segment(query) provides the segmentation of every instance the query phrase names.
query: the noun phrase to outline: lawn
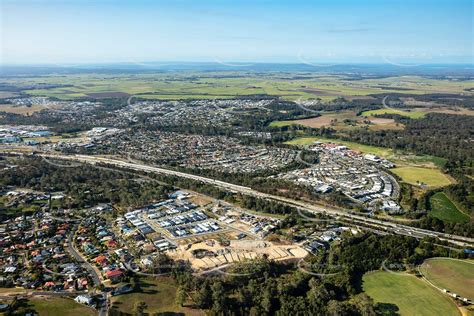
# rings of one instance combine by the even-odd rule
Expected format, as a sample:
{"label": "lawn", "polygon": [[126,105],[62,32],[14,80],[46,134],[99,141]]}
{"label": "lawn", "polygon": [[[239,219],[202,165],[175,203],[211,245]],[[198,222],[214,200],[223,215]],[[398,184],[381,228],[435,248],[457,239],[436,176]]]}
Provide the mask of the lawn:
{"label": "lawn", "polygon": [[147,307],[144,311],[150,315],[155,313],[174,312],[180,312],[185,313],[192,312],[199,315],[199,310],[193,310],[181,307],[175,304],[177,286],[171,278],[162,277],[158,278],[148,277],[142,277],[140,282],[142,290],[137,293],[131,293],[117,296],[112,298],[112,308],[115,308],[122,312],[133,314],[135,304],[138,302],[146,302]]}
{"label": "lawn", "polygon": [[422,183],[432,188],[437,187],[442,187],[453,183],[452,179],[448,176],[442,173],[440,169],[418,167],[412,166],[404,166],[402,167],[398,167],[391,170],[392,172],[401,177],[404,182],[414,185],[419,185]]}
{"label": "lawn", "polygon": [[442,289],[446,289],[461,296],[474,300],[474,261],[455,260],[446,258],[432,258],[425,261],[420,268],[420,270],[427,280],[428,280],[436,286]]}
{"label": "lawn", "polygon": [[84,305],[77,303],[71,299],[55,297],[56,298],[46,297],[44,298],[33,298],[28,300],[28,308],[34,309],[39,315],[58,316],[80,316],[97,315],[97,311]]}
{"label": "lawn", "polygon": [[438,192],[431,197],[430,200],[431,207],[430,216],[437,218],[444,221],[451,222],[463,222],[468,221],[470,217],[466,214],[462,213],[453,203],[446,195],[446,194],[442,192]]}
{"label": "lawn", "polygon": [[388,108],[384,108],[382,109],[372,110],[363,112],[362,115],[366,117],[383,114],[396,114],[414,119],[418,119],[422,118],[426,116],[427,112],[417,111],[405,111]]}
{"label": "lawn", "polygon": [[425,315],[429,316],[434,315],[441,315],[445,316],[452,315],[460,315],[453,301],[445,295],[432,287],[424,281],[412,275],[391,273],[382,271],[366,273],[363,278],[363,289],[368,295],[374,299],[380,309],[396,311],[396,315]]}

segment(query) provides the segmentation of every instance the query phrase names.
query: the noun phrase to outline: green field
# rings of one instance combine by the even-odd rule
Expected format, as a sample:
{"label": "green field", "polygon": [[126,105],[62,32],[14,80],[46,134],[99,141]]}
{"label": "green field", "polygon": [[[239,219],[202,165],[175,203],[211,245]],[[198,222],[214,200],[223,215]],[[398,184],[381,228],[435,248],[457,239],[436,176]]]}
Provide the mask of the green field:
{"label": "green field", "polygon": [[468,221],[470,217],[460,211],[446,195],[446,194],[442,192],[438,192],[431,197],[430,200],[431,207],[430,216],[437,218],[444,221],[451,222],[463,222]]}
{"label": "green field", "polygon": [[446,165],[447,159],[439,157],[428,155],[404,155],[396,159],[398,160],[397,164],[406,164],[404,163],[411,165],[425,165],[429,167],[435,167],[442,168]]}
{"label": "green field", "polygon": [[[174,312],[186,312],[186,308],[181,307],[175,304],[176,293],[177,289],[176,285],[172,279],[164,277],[159,278],[147,277],[140,278],[141,292],[135,293],[131,293],[117,296],[112,298],[112,308],[113,308],[125,313],[133,314],[135,305],[138,302],[146,302],[147,307],[144,311],[150,315],[155,313]],[[198,313],[200,310],[193,310],[194,313]]]}
{"label": "green field", "polygon": [[97,315],[97,311],[89,307],[80,304],[71,299],[63,298],[33,298],[28,300],[28,308],[34,309],[39,315],[58,316],[82,316]]}
{"label": "green field", "polygon": [[297,125],[298,123],[294,121],[274,121],[269,124],[269,127],[282,127],[294,125]]}
{"label": "green field", "polygon": [[417,111],[405,111],[388,108],[384,108],[382,109],[372,110],[363,112],[362,115],[367,117],[376,115],[385,114],[396,114],[414,119],[417,119],[422,118],[426,116],[427,112]]}
{"label": "green field", "polygon": [[394,310],[397,312],[390,315],[427,315],[425,316],[440,315],[446,316],[451,315],[460,315],[454,303],[451,299],[422,280],[412,275],[391,273],[382,271],[366,273],[363,278],[363,289],[377,304],[378,309],[385,310]]}
{"label": "green field", "polygon": [[432,188],[445,186],[454,182],[446,175],[442,173],[440,169],[429,168],[410,166],[404,166],[392,169],[391,171],[400,177],[405,182],[414,185],[419,185],[422,183]]}
{"label": "green field", "polygon": [[463,297],[469,298],[470,300],[474,300],[474,261],[464,261],[445,258],[432,258],[425,261],[420,268],[420,270],[429,282],[442,289],[446,289]]}

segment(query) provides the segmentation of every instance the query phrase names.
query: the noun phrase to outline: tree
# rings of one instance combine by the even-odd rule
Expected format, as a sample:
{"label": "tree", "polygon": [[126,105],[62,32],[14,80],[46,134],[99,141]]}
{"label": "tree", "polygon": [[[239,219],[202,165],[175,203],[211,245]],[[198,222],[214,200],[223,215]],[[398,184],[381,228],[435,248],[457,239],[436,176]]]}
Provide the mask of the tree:
{"label": "tree", "polygon": [[331,300],[327,305],[327,315],[334,316],[342,316],[349,315],[353,314],[352,310],[351,305],[345,302],[341,302],[336,300]]}
{"label": "tree", "polygon": [[219,314],[223,313],[225,304],[225,291],[221,281],[219,280],[215,280],[211,287],[212,291],[212,296],[213,304],[212,309],[215,313]]}
{"label": "tree", "polygon": [[144,312],[147,307],[147,304],[143,301],[139,301],[135,303],[134,308],[134,315],[139,316],[140,316],[144,315]]}
{"label": "tree", "polygon": [[262,309],[266,314],[270,314],[272,307],[272,292],[270,286],[267,286],[264,290],[261,300],[261,305]]}
{"label": "tree", "polygon": [[134,291],[140,291],[141,289],[140,285],[140,281],[138,277],[137,276],[133,276],[131,280],[131,285]]}
{"label": "tree", "polygon": [[186,291],[182,285],[180,285],[177,290],[176,295],[176,304],[180,306],[183,306],[186,300],[186,295],[187,295]]}
{"label": "tree", "polygon": [[212,303],[212,292],[211,287],[208,280],[206,279],[205,279],[203,284],[202,284],[198,294],[197,300],[197,304],[200,308],[205,309],[207,309],[211,307]]}
{"label": "tree", "polygon": [[357,308],[362,316],[375,316],[376,314],[373,299],[366,294],[362,293],[354,297],[353,302],[354,304]]}

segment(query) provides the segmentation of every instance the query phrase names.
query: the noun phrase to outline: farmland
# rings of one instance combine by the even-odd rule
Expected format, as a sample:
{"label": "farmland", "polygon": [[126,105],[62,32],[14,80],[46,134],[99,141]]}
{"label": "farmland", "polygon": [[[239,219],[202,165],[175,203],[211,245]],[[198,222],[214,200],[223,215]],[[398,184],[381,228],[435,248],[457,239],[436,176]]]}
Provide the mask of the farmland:
{"label": "farmland", "polygon": [[446,289],[463,297],[473,300],[474,298],[474,262],[445,258],[432,258],[425,261],[420,268],[420,270],[429,282],[442,289]]}
{"label": "farmland", "polygon": [[469,220],[469,216],[461,212],[454,204],[446,195],[446,194],[442,192],[437,192],[439,193],[434,194],[430,199],[431,208],[430,215],[439,219],[450,222],[464,222]]}
{"label": "farmland", "polygon": [[[363,80],[353,81],[349,76],[337,75],[304,74],[304,78],[297,73],[282,73],[268,74],[262,77],[250,72],[211,72],[204,76],[192,72],[168,74],[158,72],[154,73],[109,75],[105,74],[77,74],[64,77],[53,75],[38,77],[27,77],[11,79],[7,83],[26,88],[21,92],[36,96],[54,97],[60,99],[73,99],[83,97],[101,97],[109,95],[138,95],[143,98],[167,100],[188,99],[233,98],[237,96],[245,96],[266,94],[272,96],[278,96],[286,100],[311,99],[319,99],[323,101],[329,101],[342,96],[350,100],[356,98],[367,98],[372,94],[392,93],[402,92],[415,95],[427,93],[460,93],[474,86],[472,81],[456,82],[445,80],[435,80],[419,77],[391,77],[379,80]],[[53,87],[44,85],[59,85]]]}
{"label": "farmland", "polygon": [[401,315],[459,315],[456,306],[449,298],[426,283],[412,275],[392,273],[381,271],[367,273],[363,278],[363,290],[374,299],[380,309],[386,312],[391,311]]}

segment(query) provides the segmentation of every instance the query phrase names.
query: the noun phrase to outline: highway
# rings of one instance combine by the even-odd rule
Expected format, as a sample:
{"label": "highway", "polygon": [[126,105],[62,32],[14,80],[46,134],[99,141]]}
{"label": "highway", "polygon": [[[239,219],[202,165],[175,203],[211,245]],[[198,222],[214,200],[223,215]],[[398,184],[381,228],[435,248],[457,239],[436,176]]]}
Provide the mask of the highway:
{"label": "highway", "polygon": [[[280,196],[260,192],[254,189],[205,177],[162,168],[150,166],[140,163],[133,163],[120,160],[96,156],[82,155],[63,155],[44,153],[37,153],[36,155],[48,158],[72,161],[91,164],[96,164],[98,163],[133,170],[145,172],[162,174],[190,179],[213,185],[228,191],[279,202],[283,204],[291,206],[303,211],[328,215],[334,217],[340,221],[383,231],[394,234],[409,236],[417,238],[429,237],[436,237],[459,247],[465,247],[474,248],[474,239],[466,237],[447,234],[413,227],[376,218],[367,216],[362,214],[356,214],[349,211],[330,206],[324,206],[296,200]],[[20,154],[16,152],[10,152],[10,154]]]}

